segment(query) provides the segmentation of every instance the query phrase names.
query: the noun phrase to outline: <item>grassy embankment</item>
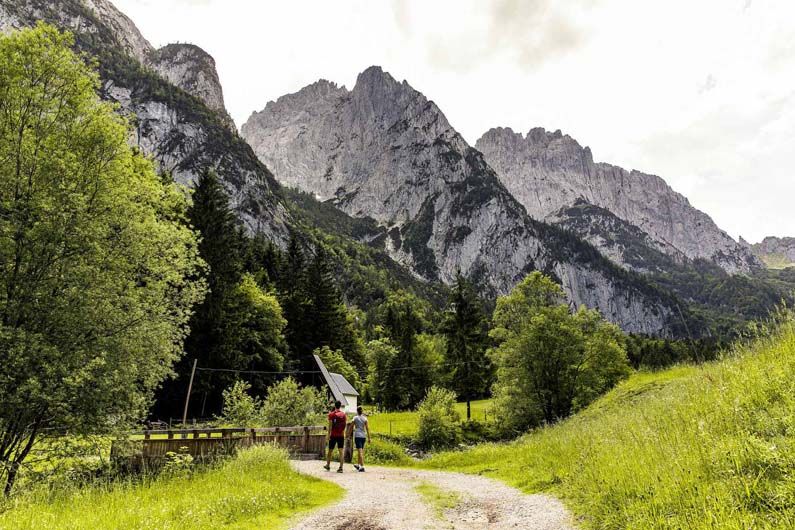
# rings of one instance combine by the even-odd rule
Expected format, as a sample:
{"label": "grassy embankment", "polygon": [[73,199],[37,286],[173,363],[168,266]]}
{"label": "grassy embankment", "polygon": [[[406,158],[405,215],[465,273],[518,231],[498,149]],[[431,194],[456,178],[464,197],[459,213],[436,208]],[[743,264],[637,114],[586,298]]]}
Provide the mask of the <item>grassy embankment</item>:
{"label": "grassy embankment", "polygon": [[795,528],[795,326],[790,322],[770,336],[733,349],[724,360],[697,367],[679,367],[656,373],[638,373],[581,413],[557,425],[538,430],[511,444],[484,444],[467,451],[439,454],[421,464],[425,467],[481,474],[500,479],[527,492],[551,492],[564,500],[585,528],[614,529],[625,528],[750,529]]}
{"label": "grassy embankment", "polygon": [[103,486],[88,486],[81,489],[67,488],[57,491],[36,491],[18,498],[0,509],[0,529],[68,530],[73,529],[131,529],[148,528],[171,529],[212,529],[217,528],[244,529],[281,528],[290,516],[336,500],[342,495],[342,490],[334,484],[297,474],[289,467],[284,452],[271,446],[260,446],[242,452],[235,458],[225,462],[219,467],[196,472],[188,476],[167,476],[135,482],[114,483]]}

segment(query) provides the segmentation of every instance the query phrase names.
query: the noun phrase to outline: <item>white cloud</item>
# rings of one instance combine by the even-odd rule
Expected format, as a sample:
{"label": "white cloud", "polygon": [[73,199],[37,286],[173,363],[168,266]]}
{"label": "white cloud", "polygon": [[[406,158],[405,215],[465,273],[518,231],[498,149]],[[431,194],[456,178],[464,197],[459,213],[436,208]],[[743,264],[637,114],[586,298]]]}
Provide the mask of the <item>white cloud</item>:
{"label": "white cloud", "polygon": [[791,158],[795,127],[795,25],[795,1],[779,0],[752,3],[747,0],[670,0],[666,2],[639,2],[635,0],[492,0],[392,0],[388,3],[369,0],[293,0],[289,2],[245,0],[114,0],[155,46],[178,40],[199,44],[215,57],[230,112],[238,124],[271,100],[323,77],[351,86],[360,70],[377,63],[437,101],[453,125],[472,143],[489,127],[501,125],[525,132],[536,125],[565,131],[592,148],[596,159],[661,175],[732,234],[756,241],[766,235],[795,235],[795,211],[788,203],[795,190]]}

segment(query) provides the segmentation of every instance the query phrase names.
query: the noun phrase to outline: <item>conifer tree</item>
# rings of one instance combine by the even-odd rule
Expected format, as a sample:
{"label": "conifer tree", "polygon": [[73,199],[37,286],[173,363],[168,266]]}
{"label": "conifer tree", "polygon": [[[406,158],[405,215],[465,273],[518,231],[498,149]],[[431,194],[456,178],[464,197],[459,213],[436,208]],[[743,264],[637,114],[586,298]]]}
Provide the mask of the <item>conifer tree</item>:
{"label": "conifer tree", "polygon": [[448,309],[444,316],[441,329],[447,340],[447,362],[449,367],[451,386],[458,396],[466,400],[467,406],[467,420],[471,420],[471,410],[470,403],[473,398],[482,395],[490,385],[492,374],[491,364],[485,353],[488,339],[488,328],[482,305],[471,283],[458,271],[448,303]]}

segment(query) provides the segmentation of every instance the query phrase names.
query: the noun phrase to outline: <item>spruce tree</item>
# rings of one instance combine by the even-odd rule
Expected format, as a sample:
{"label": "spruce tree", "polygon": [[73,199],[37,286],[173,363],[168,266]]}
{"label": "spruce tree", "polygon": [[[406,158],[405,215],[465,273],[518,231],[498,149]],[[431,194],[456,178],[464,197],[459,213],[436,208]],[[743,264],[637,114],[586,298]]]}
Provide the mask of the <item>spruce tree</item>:
{"label": "spruce tree", "polygon": [[467,404],[467,420],[471,420],[471,410],[470,403],[472,399],[481,395],[488,389],[492,375],[492,367],[485,353],[488,339],[488,330],[482,304],[470,282],[459,271],[448,302],[448,309],[444,315],[441,330],[447,340],[447,361],[450,368],[451,387],[459,397],[465,399]]}

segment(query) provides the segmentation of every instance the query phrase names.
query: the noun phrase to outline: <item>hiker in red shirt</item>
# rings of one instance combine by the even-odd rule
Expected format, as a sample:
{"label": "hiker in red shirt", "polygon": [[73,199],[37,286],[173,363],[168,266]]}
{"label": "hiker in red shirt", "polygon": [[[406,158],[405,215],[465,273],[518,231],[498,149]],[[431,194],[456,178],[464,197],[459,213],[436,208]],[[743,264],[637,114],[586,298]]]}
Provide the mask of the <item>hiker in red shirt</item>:
{"label": "hiker in red shirt", "polygon": [[339,447],[339,458],[340,464],[337,473],[343,473],[344,451],[344,439],[347,422],[347,416],[341,409],[341,401],[335,401],[334,410],[330,412],[328,416],[329,424],[329,436],[327,458],[327,462],[324,468],[330,471],[330,463],[335,446]]}

